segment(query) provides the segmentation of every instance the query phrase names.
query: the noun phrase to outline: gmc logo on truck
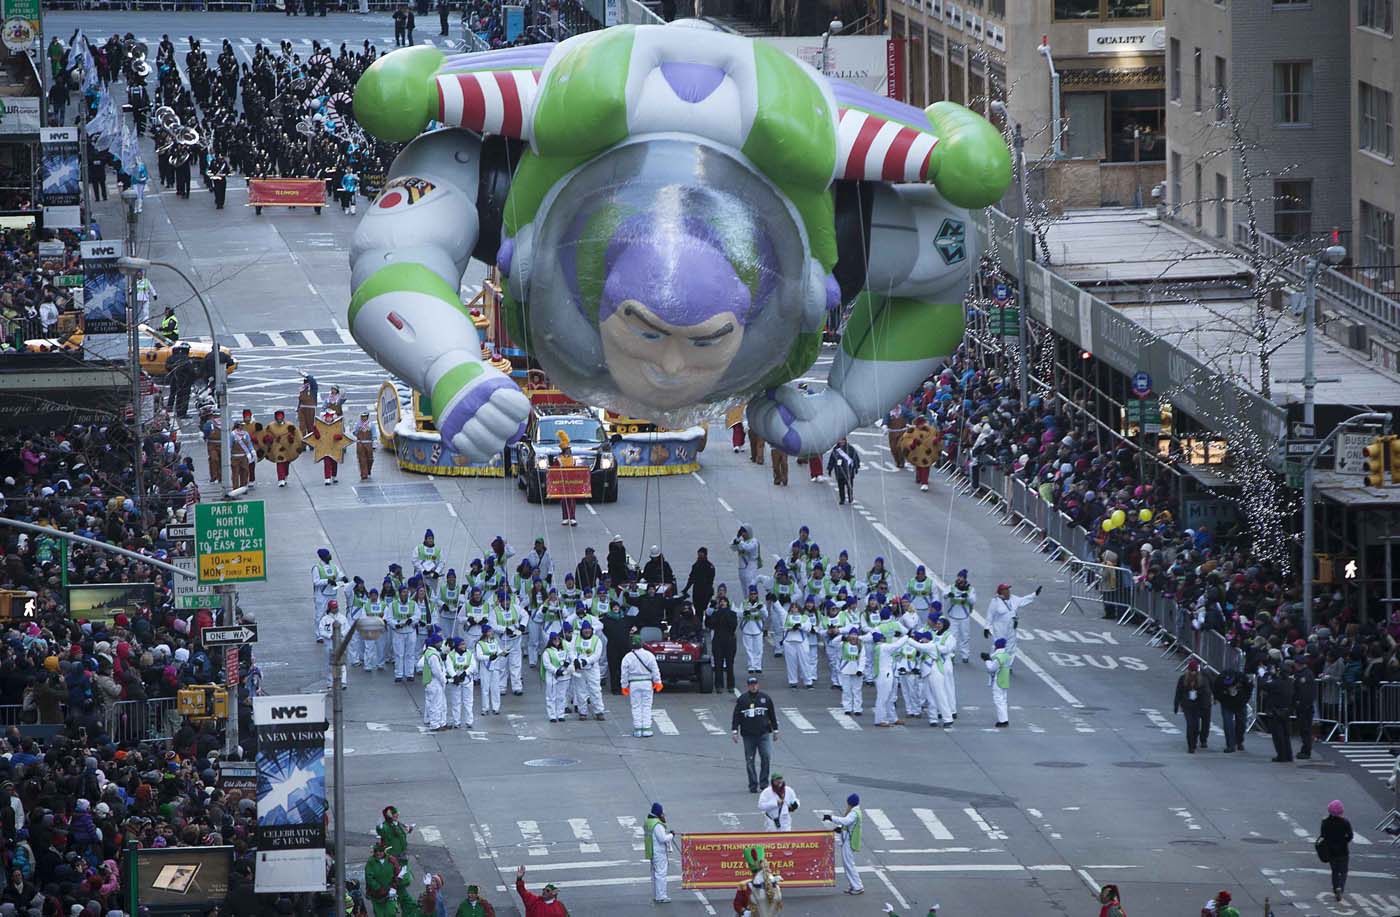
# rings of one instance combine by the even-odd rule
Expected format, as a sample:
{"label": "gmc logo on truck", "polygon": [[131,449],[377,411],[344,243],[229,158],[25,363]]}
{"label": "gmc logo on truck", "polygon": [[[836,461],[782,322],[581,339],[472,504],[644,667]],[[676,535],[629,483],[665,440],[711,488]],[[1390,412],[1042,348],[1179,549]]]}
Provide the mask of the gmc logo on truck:
{"label": "gmc logo on truck", "polygon": [[309,709],[305,706],[285,706],[281,707],[273,706],[270,711],[271,718],[275,720],[280,719],[306,719],[309,715]]}

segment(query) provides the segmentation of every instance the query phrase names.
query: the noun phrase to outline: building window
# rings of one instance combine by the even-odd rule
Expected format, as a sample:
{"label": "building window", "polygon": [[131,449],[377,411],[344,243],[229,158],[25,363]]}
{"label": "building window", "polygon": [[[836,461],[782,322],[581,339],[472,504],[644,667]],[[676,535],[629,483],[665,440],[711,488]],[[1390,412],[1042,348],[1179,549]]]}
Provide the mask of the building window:
{"label": "building window", "polygon": [[1273,66],[1274,72],[1274,124],[1304,125],[1311,123],[1312,103],[1312,62],[1275,62]]}
{"label": "building window", "polygon": [[1152,5],[1151,0],[1108,0],[1107,7],[1108,19],[1147,19],[1152,17]]}
{"label": "building window", "polygon": [[1202,201],[1204,192],[1203,187],[1203,167],[1198,161],[1194,167],[1195,189],[1195,197],[1193,203],[1193,215],[1194,225],[1199,228],[1203,225]]}
{"label": "building window", "polygon": [[[1154,3],[1154,0],[1054,0],[1054,18],[1058,20],[1102,20],[1145,19],[1160,18],[1160,3]],[[1154,5],[1159,9],[1154,17]]]}
{"label": "building window", "polygon": [[1225,58],[1217,55],[1214,59],[1215,82],[1214,91],[1215,112],[1214,117],[1216,122],[1222,122],[1226,120],[1227,97],[1227,66]]}
{"label": "building window", "polygon": [[1273,234],[1278,238],[1284,240],[1304,239],[1311,234],[1312,199],[1312,181],[1300,179],[1274,181],[1274,227]]}
{"label": "building window", "polygon": [[1272,5],[1277,8],[1280,7],[1294,7],[1309,6],[1312,0],[1272,0]]}
{"label": "building window", "polygon": [[1363,273],[1372,278],[1382,287],[1393,288],[1395,280],[1395,215],[1361,199],[1360,206],[1362,241],[1359,265]]}
{"label": "building window", "polygon": [[1183,202],[1182,184],[1182,155],[1178,152],[1172,152],[1170,156],[1170,175],[1169,202],[1173,216],[1179,215]]}
{"label": "building window", "polygon": [[1202,50],[1197,46],[1194,50],[1193,67],[1193,110],[1198,113],[1202,111]]}
{"label": "building window", "polygon": [[1357,21],[1359,27],[1370,29],[1389,35],[1393,33],[1393,0],[1358,0],[1358,16]]}
{"label": "building window", "polygon": [[1169,65],[1169,84],[1170,100],[1177,102],[1181,101],[1181,47],[1179,39],[1171,38],[1168,45]]}
{"label": "building window", "polygon": [[1228,224],[1229,202],[1228,185],[1226,176],[1216,172],[1215,181],[1215,234],[1222,239],[1228,238]]}
{"label": "building window", "polygon": [[1391,107],[1391,93],[1364,82],[1358,82],[1358,120],[1359,148],[1388,160],[1393,158],[1393,125]]}
{"label": "building window", "polygon": [[1101,7],[1100,0],[1055,0],[1054,9],[1054,15],[1056,19],[1101,19]]}
{"label": "building window", "polygon": [[1006,11],[1006,0],[988,0],[987,9],[988,16],[997,16],[1005,19]]}

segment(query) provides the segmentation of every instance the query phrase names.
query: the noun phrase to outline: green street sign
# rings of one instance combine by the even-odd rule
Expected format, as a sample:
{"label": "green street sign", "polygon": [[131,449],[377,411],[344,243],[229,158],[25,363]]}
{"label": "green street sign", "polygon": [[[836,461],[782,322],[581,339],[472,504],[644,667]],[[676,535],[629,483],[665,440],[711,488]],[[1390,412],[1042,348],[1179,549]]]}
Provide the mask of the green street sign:
{"label": "green street sign", "polygon": [[1001,337],[1019,337],[1019,309],[1015,307],[1005,307],[999,308],[993,307],[989,312],[989,327],[992,334]]}
{"label": "green street sign", "polygon": [[1161,419],[1160,403],[1154,400],[1132,399],[1127,402],[1125,406],[1126,418],[1128,422],[1144,425],[1157,425],[1160,429]]}
{"label": "green street sign", "polygon": [[217,594],[176,594],[175,599],[175,607],[182,610],[199,609],[212,609],[216,610],[222,608],[222,597]]}
{"label": "green street sign", "polygon": [[266,532],[263,500],[195,504],[195,531],[197,582],[201,585],[261,581],[266,581]]}

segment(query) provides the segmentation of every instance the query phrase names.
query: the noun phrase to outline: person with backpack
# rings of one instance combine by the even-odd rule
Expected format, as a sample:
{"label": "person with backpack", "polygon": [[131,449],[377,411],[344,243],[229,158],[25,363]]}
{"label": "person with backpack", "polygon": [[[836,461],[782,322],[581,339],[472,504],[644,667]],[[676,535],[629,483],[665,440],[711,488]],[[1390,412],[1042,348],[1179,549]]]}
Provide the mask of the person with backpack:
{"label": "person with backpack", "polygon": [[1224,753],[1244,752],[1244,739],[1247,723],[1247,707],[1253,686],[1248,676],[1236,670],[1225,670],[1215,679],[1214,695],[1221,708],[1221,726],[1224,733],[1225,746]]}

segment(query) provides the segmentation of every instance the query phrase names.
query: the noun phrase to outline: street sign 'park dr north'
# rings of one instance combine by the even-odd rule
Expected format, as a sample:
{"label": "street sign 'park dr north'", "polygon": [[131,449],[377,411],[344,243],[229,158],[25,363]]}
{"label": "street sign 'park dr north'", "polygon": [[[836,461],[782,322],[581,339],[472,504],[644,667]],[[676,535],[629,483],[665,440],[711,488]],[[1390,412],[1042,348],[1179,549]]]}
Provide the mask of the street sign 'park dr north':
{"label": "street sign 'park dr north'", "polygon": [[197,582],[202,585],[259,581],[266,581],[266,536],[263,501],[238,501],[221,503],[200,503],[195,505],[195,531],[197,570]]}

